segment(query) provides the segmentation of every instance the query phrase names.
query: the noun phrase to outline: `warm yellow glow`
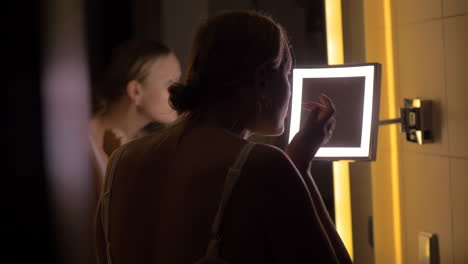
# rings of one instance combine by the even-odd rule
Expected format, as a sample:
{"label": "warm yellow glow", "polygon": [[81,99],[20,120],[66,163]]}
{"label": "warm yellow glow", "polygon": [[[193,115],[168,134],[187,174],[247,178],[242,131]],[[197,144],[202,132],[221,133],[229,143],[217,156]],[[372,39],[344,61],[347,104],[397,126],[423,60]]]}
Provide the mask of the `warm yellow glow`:
{"label": "warm yellow glow", "polygon": [[[353,246],[352,233],[351,210],[350,190],[349,179],[349,162],[340,161],[342,162],[334,162],[333,166],[335,198],[335,219],[337,226],[337,230],[345,245],[352,259],[353,259]],[[332,65],[337,64],[344,64],[344,59],[343,40],[342,23],[341,0],[325,0],[325,12],[327,39],[327,46],[328,64]]]}
{"label": "warm yellow glow", "polygon": [[353,260],[353,245],[352,224],[351,197],[350,190],[349,167],[349,161],[337,161],[333,163],[334,193],[335,215],[335,222],[336,228],[346,247]]}
{"label": "warm yellow glow", "polygon": [[325,0],[325,9],[327,44],[327,48],[328,64],[343,64],[344,62],[343,40],[342,23],[341,0]]}
{"label": "warm yellow glow", "polygon": [[[390,133],[390,149],[391,157],[390,164],[392,181],[393,213],[394,240],[395,258],[397,264],[402,264],[402,249],[401,226],[400,197],[399,161],[398,158],[398,140],[399,132],[397,126],[392,126]],[[397,103],[395,96],[395,78],[394,73],[393,32],[391,0],[384,0],[384,13],[386,62],[387,86],[387,94],[389,111],[389,115],[393,117],[398,117],[399,115],[396,107]]]}
{"label": "warm yellow glow", "polygon": [[430,252],[430,245],[431,244],[427,243],[425,245],[424,255],[426,259],[429,259],[431,255]]}

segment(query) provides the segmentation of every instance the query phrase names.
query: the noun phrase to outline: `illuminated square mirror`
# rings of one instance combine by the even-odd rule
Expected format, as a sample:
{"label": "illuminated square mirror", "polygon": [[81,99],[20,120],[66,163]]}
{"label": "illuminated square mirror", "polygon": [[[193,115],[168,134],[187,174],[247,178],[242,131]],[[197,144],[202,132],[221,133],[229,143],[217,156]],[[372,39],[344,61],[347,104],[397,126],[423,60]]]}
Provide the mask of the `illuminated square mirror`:
{"label": "illuminated square mirror", "polygon": [[291,112],[288,143],[304,124],[307,111],[302,109],[302,104],[313,101],[318,102],[320,94],[324,94],[332,99],[336,107],[336,126],[333,136],[329,142],[321,147],[316,154],[316,159],[325,160],[364,160],[373,161],[376,157],[376,151],[379,109],[380,91],[381,65],[377,63],[364,63],[366,64],[316,66],[293,69],[292,96]]}

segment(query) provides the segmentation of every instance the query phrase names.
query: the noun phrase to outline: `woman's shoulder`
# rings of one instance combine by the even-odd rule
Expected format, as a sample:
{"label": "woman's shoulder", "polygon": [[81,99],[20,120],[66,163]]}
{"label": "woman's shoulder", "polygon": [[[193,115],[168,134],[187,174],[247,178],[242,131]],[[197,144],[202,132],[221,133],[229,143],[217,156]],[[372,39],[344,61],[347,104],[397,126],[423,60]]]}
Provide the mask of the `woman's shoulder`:
{"label": "woman's shoulder", "polygon": [[111,159],[115,158],[114,157],[119,151],[122,152],[119,159],[125,160],[132,159],[140,159],[142,155],[147,155],[164,141],[165,137],[165,133],[155,132],[154,133],[132,140],[122,145],[113,152],[110,158]]}
{"label": "woman's shoulder", "polygon": [[256,161],[284,161],[289,160],[289,159],[287,155],[283,150],[276,146],[262,143],[255,143],[255,145],[252,150],[252,155]]}
{"label": "woman's shoulder", "polygon": [[297,173],[294,164],[283,150],[273,145],[258,143],[256,143],[252,150],[246,163],[246,168],[254,171],[277,172],[274,174],[278,174],[278,172],[287,173]]}

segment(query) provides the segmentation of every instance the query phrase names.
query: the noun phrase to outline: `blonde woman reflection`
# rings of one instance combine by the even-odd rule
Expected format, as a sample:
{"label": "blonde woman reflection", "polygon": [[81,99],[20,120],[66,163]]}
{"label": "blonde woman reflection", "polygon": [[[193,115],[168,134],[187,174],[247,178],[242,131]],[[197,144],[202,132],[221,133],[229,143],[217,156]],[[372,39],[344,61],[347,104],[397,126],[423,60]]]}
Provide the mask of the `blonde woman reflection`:
{"label": "blonde woman reflection", "polygon": [[128,40],[118,47],[113,55],[110,66],[97,90],[97,108],[89,123],[90,135],[98,192],[100,191],[103,182],[108,158],[113,151],[122,144],[139,137],[140,133],[145,126],[152,122],[167,123],[173,122],[177,117],[177,113],[169,105],[168,100],[169,96],[168,87],[179,80],[181,73],[180,64],[174,53],[167,47],[160,43],[144,40]]}

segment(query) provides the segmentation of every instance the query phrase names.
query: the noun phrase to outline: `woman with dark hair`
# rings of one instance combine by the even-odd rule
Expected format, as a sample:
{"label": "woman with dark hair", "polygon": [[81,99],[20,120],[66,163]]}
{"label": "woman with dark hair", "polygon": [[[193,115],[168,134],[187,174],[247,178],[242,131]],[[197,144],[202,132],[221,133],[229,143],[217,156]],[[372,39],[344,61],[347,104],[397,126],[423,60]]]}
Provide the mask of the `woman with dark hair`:
{"label": "woman with dark hair", "polygon": [[180,115],[175,124],[155,134],[129,143],[116,150],[110,160],[103,195],[98,208],[97,229],[98,261],[102,263],[223,263],[351,263],[350,258],[326,210],[322,199],[308,170],[310,163],[321,144],[329,138],[334,128],[334,105],[325,95],[320,98],[321,103],[311,103],[304,106],[310,113],[307,124],[295,137],[285,151],[270,145],[256,144],[247,139],[252,135],[282,135],[291,92],[289,78],[293,63],[285,30],[270,17],[251,11],[229,11],[211,17],[199,27],[192,48],[188,69],[183,82],[170,87],[170,102]]}
{"label": "woman with dark hair", "polygon": [[105,170],[108,158],[113,151],[122,144],[137,138],[142,128],[152,122],[170,123],[176,120],[177,114],[169,105],[169,96],[168,87],[179,80],[181,72],[178,60],[173,52],[163,44],[147,40],[126,40],[116,48],[111,60],[111,64],[96,91],[94,112],[90,122],[90,138],[93,154],[98,191],[104,179]]}

